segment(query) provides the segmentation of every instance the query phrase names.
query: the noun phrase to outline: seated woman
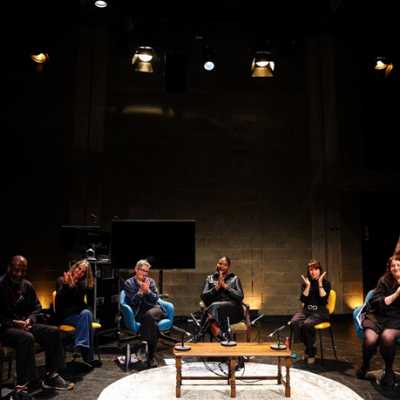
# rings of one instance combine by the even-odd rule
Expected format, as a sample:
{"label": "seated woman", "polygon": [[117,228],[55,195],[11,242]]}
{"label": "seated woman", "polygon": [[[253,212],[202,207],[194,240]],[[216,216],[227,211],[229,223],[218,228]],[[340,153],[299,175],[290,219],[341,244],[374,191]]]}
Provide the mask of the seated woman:
{"label": "seated woman", "polygon": [[140,334],[148,344],[148,367],[157,367],[157,362],[154,356],[157,346],[159,334],[158,322],[162,319],[166,318],[166,312],[158,303],[159,296],[155,281],[147,276],[151,267],[150,263],[146,260],[139,260],[134,269],[134,276],[125,281],[124,288],[126,295],[126,303],[131,306],[135,314],[136,320],[141,323]]}
{"label": "seated woman", "polygon": [[89,289],[92,289],[94,285],[94,280],[91,267],[87,260],[83,259],[78,261],[71,266],[70,269],[57,279],[56,288],[56,316],[60,323],[64,323],[72,325],[76,328],[74,342],[76,350],[80,351],[84,362],[93,367],[101,366],[101,361],[94,359],[93,340],[93,331],[92,326],[93,316],[86,303],[85,298]]}
{"label": "seated woman", "polygon": [[307,273],[306,277],[301,275],[302,280],[300,300],[303,304],[303,309],[295,313],[290,322],[291,327],[295,338],[299,338],[305,345],[305,357],[308,364],[314,364],[316,352],[315,343],[316,334],[314,326],[318,324],[329,320],[329,313],[326,307],[329,295],[331,289],[331,285],[329,281],[325,279],[326,274],[323,270],[319,261],[315,260],[310,260],[307,266]]}
{"label": "seated woman", "polygon": [[206,278],[202,293],[201,298],[207,308],[204,312],[200,325],[200,331],[195,337],[196,341],[210,329],[211,333],[218,339],[222,339],[226,336],[228,329],[227,322],[229,317],[230,325],[241,321],[243,317],[243,311],[242,302],[244,297],[243,292],[239,278],[235,274],[230,272],[231,260],[225,256],[219,259],[216,266],[216,272],[210,275]]}
{"label": "seated woman", "polygon": [[400,260],[394,257],[390,257],[387,263],[387,268],[385,273],[379,280],[371,300],[368,305],[362,325],[364,330],[363,348],[363,362],[360,368],[357,372],[357,377],[361,379],[365,378],[370,366],[370,362],[378,347],[385,364],[385,371],[381,381],[382,386],[392,386],[395,382],[395,375],[393,369],[393,363],[395,358],[396,348],[396,341],[400,334]]}

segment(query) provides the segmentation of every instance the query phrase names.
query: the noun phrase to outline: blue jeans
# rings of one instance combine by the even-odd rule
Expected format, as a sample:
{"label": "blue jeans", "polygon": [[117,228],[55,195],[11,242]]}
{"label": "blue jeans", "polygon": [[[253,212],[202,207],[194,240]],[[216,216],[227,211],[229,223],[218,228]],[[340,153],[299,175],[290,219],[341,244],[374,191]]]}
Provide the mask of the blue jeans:
{"label": "blue jeans", "polygon": [[90,361],[94,359],[93,340],[93,331],[92,326],[93,316],[90,310],[84,309],[78,314],[74,314],[67,317],[64,320],[65,323],[72,325],[76,328],[75,335],[75,347],[85,348],[88,360]]}

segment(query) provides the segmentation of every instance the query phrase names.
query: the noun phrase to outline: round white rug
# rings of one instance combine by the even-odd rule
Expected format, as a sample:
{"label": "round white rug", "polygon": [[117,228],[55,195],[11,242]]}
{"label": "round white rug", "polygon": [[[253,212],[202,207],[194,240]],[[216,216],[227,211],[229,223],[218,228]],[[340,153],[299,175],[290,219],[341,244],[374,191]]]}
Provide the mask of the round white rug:
{"label": "round white rug", "polygon": [[[174,365],[145,370],[132,374],[113,383],[104,389],[97,400],[170,400],[175,398],[176,376],[176,370]],[[298,400],[344,400],[364,400],[360,396],[344,385],[335,381],[307,371],[291,368],[290,372],[291,384],[291,400]],[[230,386],[223,381],[207,380],[196,381],[184,380],[181,389],[182,399],[198,400],[203,399],[211,400],[230,399]],[[236,399],[260,399],[267,400],[284,399],[284,385],[278,385],[275,380],[269,380],[244,382],[240,382],[242,371],[236,373],[237,378]],[[246,363],[245,375],[276,375],[277,369],[275,365],[255,363]],[[185,362],[182,367],[182,375],[213,375],[202,362]],[[223,374],[216,363],[206,363],[216,374]],[[283,376],[286,370],[282,368]]]}

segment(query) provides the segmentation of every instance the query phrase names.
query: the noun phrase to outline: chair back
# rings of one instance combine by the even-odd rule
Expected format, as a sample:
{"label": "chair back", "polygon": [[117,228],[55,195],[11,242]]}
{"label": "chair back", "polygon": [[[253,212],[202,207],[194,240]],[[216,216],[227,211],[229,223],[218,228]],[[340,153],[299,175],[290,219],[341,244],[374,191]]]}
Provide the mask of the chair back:
{"label": "chair back", "polygon": [[357,337],[358,336],[362,340],[364,336],[363,331],[361,314],[372,297],[374,293],[374,289],[373,289],[368,292],[366,296],[363,304],[357,307],[353,310],[353,321]]}
{"label": "chair back", "polygon": [[[126,294],[125,290],[121,290],[120,295],[120,308],[123,320],[123,324],[124,323],[127,329],[135,333],[139,333],[140,328],[141,324],[135,319],[135,315],[130,305],[126,304]],[[160,299],[159,298],[158,303],[164,309],[166,313],[166,317],[158,322],[158,326],[161,331],[166,331],[172,328],[173,324],[175,310],[174,305],[170,302]]]}
{"label": "chair back", "polygon": [[329,313],[329,314],[333,314],[335,310],[336,302],[336,291],[332,289],[331,288],[329,295],[327,305],[327,309]]}

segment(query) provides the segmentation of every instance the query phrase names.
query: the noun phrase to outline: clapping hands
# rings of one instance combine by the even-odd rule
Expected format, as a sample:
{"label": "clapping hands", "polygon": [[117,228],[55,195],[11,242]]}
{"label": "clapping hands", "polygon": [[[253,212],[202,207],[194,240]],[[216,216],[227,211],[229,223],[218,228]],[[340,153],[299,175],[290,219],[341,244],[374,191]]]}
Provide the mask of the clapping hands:
{"label": "clapping hands", "polygon": [[64,272],[63,276],[64,278],[64,283],[68,285],[70,287],[74,287],[75,285],[75,281],[72,276],[71,272]]}

